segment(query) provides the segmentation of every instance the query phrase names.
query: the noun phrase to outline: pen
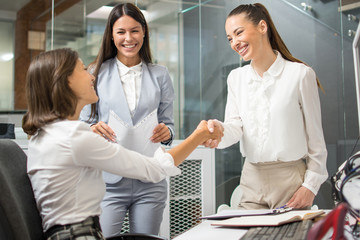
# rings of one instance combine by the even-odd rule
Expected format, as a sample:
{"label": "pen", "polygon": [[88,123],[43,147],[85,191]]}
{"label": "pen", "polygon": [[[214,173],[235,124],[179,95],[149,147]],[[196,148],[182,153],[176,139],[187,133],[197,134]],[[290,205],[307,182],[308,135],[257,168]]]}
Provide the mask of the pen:
{"label": "pen", "polygon": [[286,206],[288,205],[284,205],[284,206],[279,207],[273,210],[273,213],[281,213],[285,212],[290,211],[294,208],[288,207]]}

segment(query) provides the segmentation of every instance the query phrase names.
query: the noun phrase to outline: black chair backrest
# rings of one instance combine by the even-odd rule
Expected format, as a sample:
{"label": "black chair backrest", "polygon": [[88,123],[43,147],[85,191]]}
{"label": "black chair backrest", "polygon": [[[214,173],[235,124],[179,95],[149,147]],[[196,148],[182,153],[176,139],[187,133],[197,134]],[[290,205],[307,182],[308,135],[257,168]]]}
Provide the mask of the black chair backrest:
{"label": "black chair backrest", "polygon": [[7,139],[0,139],[0,239],[15,240],[40,240],[45,239],[43,233],[41,218],[37,208],[31,184],[27,174],[27,156],[17,144],[13,140]]}

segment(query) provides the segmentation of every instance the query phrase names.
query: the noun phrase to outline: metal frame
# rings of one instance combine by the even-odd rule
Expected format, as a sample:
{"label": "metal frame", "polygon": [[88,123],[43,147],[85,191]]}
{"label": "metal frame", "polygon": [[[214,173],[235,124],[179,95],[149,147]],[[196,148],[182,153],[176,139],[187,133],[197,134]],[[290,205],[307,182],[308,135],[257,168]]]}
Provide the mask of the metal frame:
{"label": "metal frame", "polygon": [[[187,194],[185,189],[190,187],[188,172],[186,174],[177,176],[177,181],[173,181],[169,178],[167,178],[168,182],[168,198],[164,213],[159,235],[170,239],[194,226],[202,221],[197,217],[214,214],[216,209],[215,208],[215,150],[201,146],[195,149],[186,160],[182,163],[187,172],[193,167],[200,161],[199,167],[200,167],[201,174],[194,174],[194,179],[190,179],[198,184],[195,186],[202,188],[197,190],[198,194],[193,194],[191,190],[191,194]],[[188,209],[190,202],[193,202],[192,209],[197,213],[192,212],[188,215]],[[170,196],[171,192],[177,191],[178,188],[181,193],[175,197]],[[173,146],[178,144],[182,140],[177,140],[173,142]],[[172,219],[176,218],[179,217],[180,221],[172,221]],[[185,221],[181,224],[181,218],[185,217]],[[196,161],[197,163],[192,164],[188,161]],[[185,166],[186,164],[193,165],[188,168]],[[182,203],[184,203],[184,208],[182,212]],[[194,168],[194,172],[200,170]],[[191,226],[189,226],[189,221],[191,222]],[[177,232],[173,232],[175,228]],[[174,204],[175,201],[179,204]],[[200,177],[202,179],[196,179]],[[198,205],[200,202],[201,206]],[[195,217],[194,215],[199,215]]]}
{"label": "metal frame", "polygon": [[359,22],[353,42],[353,49],[354,65],[355,77],[356,91],[357,101],[358,115],[359,137],[360,135],[360,75],[359,77],[360,71],[360,60],[359,56],[360,46],[360,24]]}

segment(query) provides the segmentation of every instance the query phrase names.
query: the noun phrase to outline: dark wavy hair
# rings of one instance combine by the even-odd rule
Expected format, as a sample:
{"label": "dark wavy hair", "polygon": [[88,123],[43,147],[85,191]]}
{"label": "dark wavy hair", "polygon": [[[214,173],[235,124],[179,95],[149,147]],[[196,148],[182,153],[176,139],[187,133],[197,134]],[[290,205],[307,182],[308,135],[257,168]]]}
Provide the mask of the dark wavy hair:
{"label": "dark wavy hair", "polygon": [[30,135],[34,135],[37,131],[40,128],[46,124],[58,119],[65,119],[75,113],[77,102],[77,98],[75,94],[72,90],[69,85],[68,77],[72,74],[79,58],[78,53],[68,48],[64,48],[41,53],[32,60],[27,73],[26,82],[26,94],[28,105],[28,110],[22,120],[23,131]]}
{"label": "dark wavy hair", "polygon": [[[294,62],[302,63],[308,66],[306,63],[296,58],[291,54],[278,32],[276,28],[268,11],[265,6],[259,3],[253,4],[246,4],[240,5],[232,10],[228,15],[227,18],[244,13],[246,14],[248,20],[252,22],[256,27],[261,20],[265,21],[268,27],[267,35],[272,48],[280,52],[281,55],[287,60]],[[320,81],[316,77],[318,87],[323,91],[324,91]]]}

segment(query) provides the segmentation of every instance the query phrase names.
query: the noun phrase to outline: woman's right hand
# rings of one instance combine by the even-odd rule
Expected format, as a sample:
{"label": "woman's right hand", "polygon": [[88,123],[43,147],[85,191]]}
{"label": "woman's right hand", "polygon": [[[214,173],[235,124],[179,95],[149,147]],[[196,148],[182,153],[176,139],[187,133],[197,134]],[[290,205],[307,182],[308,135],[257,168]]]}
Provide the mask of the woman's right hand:
{"label": "woman's right hand", "polygon": [[207,126],[209,130],[211,133],[215,132],[219,132],[221,133],[221,137],[217,138],[211,138],[204,142],[202,145],[206,146],[204,147],[216,148],[220,142],[224,134],[223,135],[224,130],[223,126],[215,119],[211,119],[207,121]]}
{"label": "woman's right hand", "polygon": [[105,123],[102,121],[99,122],[91,126],[91,128],[93,132],[98,134],[108,140],[114,142],[116,142],[116,135],[114,131]]}
{"label": "woman's right hand", "polygon": [[[204,142],[201,144],[205,145],[207,147],[208,147],[212,144],[217,146],[224,134],[223,135],[223,130],[222,126],[220,127],[217,125],[211,125],[213,129],[209,129],[209,122],[202,120],[197,127],[197,130],[201,130],[205,132],[206,138]],[[208,146],[205,144],[209,142],[210,142],[209,146]]]}

